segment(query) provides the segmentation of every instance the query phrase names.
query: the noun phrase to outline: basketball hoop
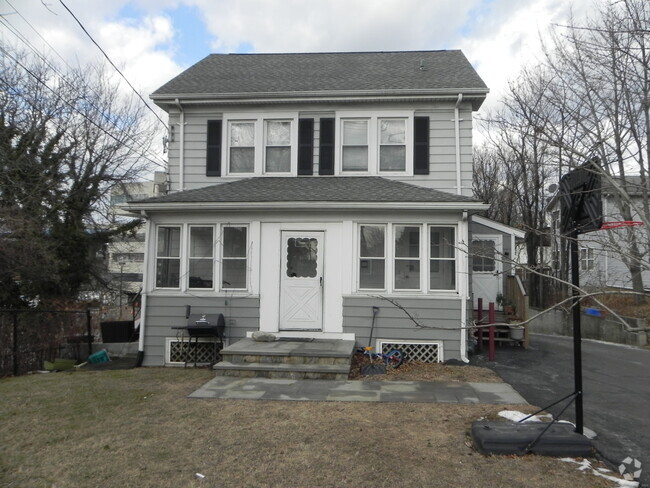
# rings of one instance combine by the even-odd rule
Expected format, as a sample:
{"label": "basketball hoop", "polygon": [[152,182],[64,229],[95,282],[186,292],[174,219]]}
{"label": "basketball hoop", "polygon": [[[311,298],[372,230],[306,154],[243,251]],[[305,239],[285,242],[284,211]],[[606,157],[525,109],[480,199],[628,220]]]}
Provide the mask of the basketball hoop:
{"label": "basketball hoop", "polygon": [[640,226],[644,223],[640,221],[611,221],[609,222],[603,222],[600,228],[602,230],[609,230],[623,227],[627,227]]}

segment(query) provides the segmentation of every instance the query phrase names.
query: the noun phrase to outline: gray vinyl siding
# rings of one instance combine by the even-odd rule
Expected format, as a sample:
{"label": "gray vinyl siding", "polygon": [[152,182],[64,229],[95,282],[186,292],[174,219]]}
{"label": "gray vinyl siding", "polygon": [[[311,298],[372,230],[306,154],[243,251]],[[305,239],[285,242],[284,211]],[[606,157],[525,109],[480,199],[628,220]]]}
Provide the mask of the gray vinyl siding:
{"label": "gray vinyl siding", "polygon": [[176,296],[161,296],[151,295],[147,297],[147,312],[145,326],[145,351],[144,366],[161,366],[165,364],[165,354],[166,338],[175,338],[178,332],[171,327],[187,325],[186,312],[186,306],[190,304],[192,314],[214,314],[223,313],[226,321],[226,327],[225,334],[227,343],[232,343],[246,336],[246,332],[259,330],[259,299],[255,297],[208,297]]}
{"label": "gray vinyl siding", "polygon": [[457,299],[444,299],[440,298],[422,299],[397,298],[398,303],[403,307],[423,325],[437,328],[431,329],[419,327],[401,310],[385,300],[368,297],[345,297],[343,304],[343,333],[355,333],[357,345],[362,347],[368,345],[372,323],[372,307],[376,306],[380,308],[375,321],[373,333],[373,346],[376,339],[385,339],[399,341],[443,341],[444,359],[460,359],[460,346],[461,332],[459,328],[461,321],[461,301]]}
{"label": "gray vinyl siding", "polygon": [[[454,117],[454,104],[446,103],[432,108],[422,109],[412,106],[384,106],[376,104],[371,107],[358,106],[358,110],[389,110],[396,109],[415,110],[416,116],[430,116],[430,174],[413,176],[387,176],[387,177],[456,194],[456,147]],[[230,113],[237,112],[239,107],[228,107],[224,109],[203,107],[185,107],[184,148],[184,189],[191,189],[235,179],[205,176],[207,137],[207,120],[222,119],[224,111]],[[461,183],[463,196],[472,196],[472,113],[470,104],[462,104],[460,111],[460,127]],[[311,107],[281,106],[275,110],[282,112],[297,112],[300,117],[314,118],[314,175],[318,174],[318,166],[320,131],[320,117],[334,117],[338,108],[350,109],[349,106],[333,107],[323,110],[315,110]],[[172,191],[180,190],[180,143],[181,133],[179,112],[176,110],[169,113],[169,124],[175,127],[174,140],[169,142],[169,178]],[[222,169],[227,160],[227,146],[222,147]],[[272,112],[268,111],[264,114],[272,118]],[[246,107],[247,113],[251,113],[251,107]]]}

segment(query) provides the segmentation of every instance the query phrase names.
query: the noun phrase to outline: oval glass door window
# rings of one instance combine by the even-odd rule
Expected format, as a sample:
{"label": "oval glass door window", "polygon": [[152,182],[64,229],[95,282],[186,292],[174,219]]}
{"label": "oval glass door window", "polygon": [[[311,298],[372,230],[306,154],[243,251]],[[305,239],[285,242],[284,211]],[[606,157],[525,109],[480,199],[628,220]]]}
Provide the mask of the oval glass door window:
{"label": "oval glass door window", "polygon": [[313,278],[317,276],[317,265],[318,239],[314,238],[289,238],[287,242],[287,259],[286,276],[292,278]]}

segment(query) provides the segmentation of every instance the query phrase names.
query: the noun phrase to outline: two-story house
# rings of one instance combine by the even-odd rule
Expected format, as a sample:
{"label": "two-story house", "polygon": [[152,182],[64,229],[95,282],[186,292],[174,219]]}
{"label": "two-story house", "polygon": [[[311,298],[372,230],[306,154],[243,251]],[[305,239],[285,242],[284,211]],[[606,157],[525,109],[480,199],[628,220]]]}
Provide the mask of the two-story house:
{"label": "two-story house", "polygon": [[[155,91],[150,97],[169,114],[169,195],[129,203],[129,209],[147,218],[141,345],[145,366],[171,363],[176,334],[171,328],[186,323],[186,312],[225,315],[229,343],[259,330],[273,333],[280,337],[351,339],[364,346],[369,339],[374,307],[380,307],[374,324],[373,345],[417,343],[432,347],[438,359],[465,359],[468,323],[471,319],[470,266],[468,251],[471,215],[488,207],[472,197],[472,115],[482,104],[489,90],[460,50],[450,51],[210,55]],[[405,311],[426,327],[418,327]]]}

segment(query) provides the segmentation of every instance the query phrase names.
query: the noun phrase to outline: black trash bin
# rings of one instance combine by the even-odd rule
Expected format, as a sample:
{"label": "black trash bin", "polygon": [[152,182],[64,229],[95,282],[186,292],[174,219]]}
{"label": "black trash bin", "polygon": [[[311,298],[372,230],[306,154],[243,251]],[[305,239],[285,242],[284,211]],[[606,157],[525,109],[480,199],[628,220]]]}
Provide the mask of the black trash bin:
{"label": "black trash bin", "polygon": [[102,339],[104,343],[117,343],[130,342],[137,339],[134,329],[134,320],[128,321],[111,321],[101,322],[100,326],[101,326]]}

